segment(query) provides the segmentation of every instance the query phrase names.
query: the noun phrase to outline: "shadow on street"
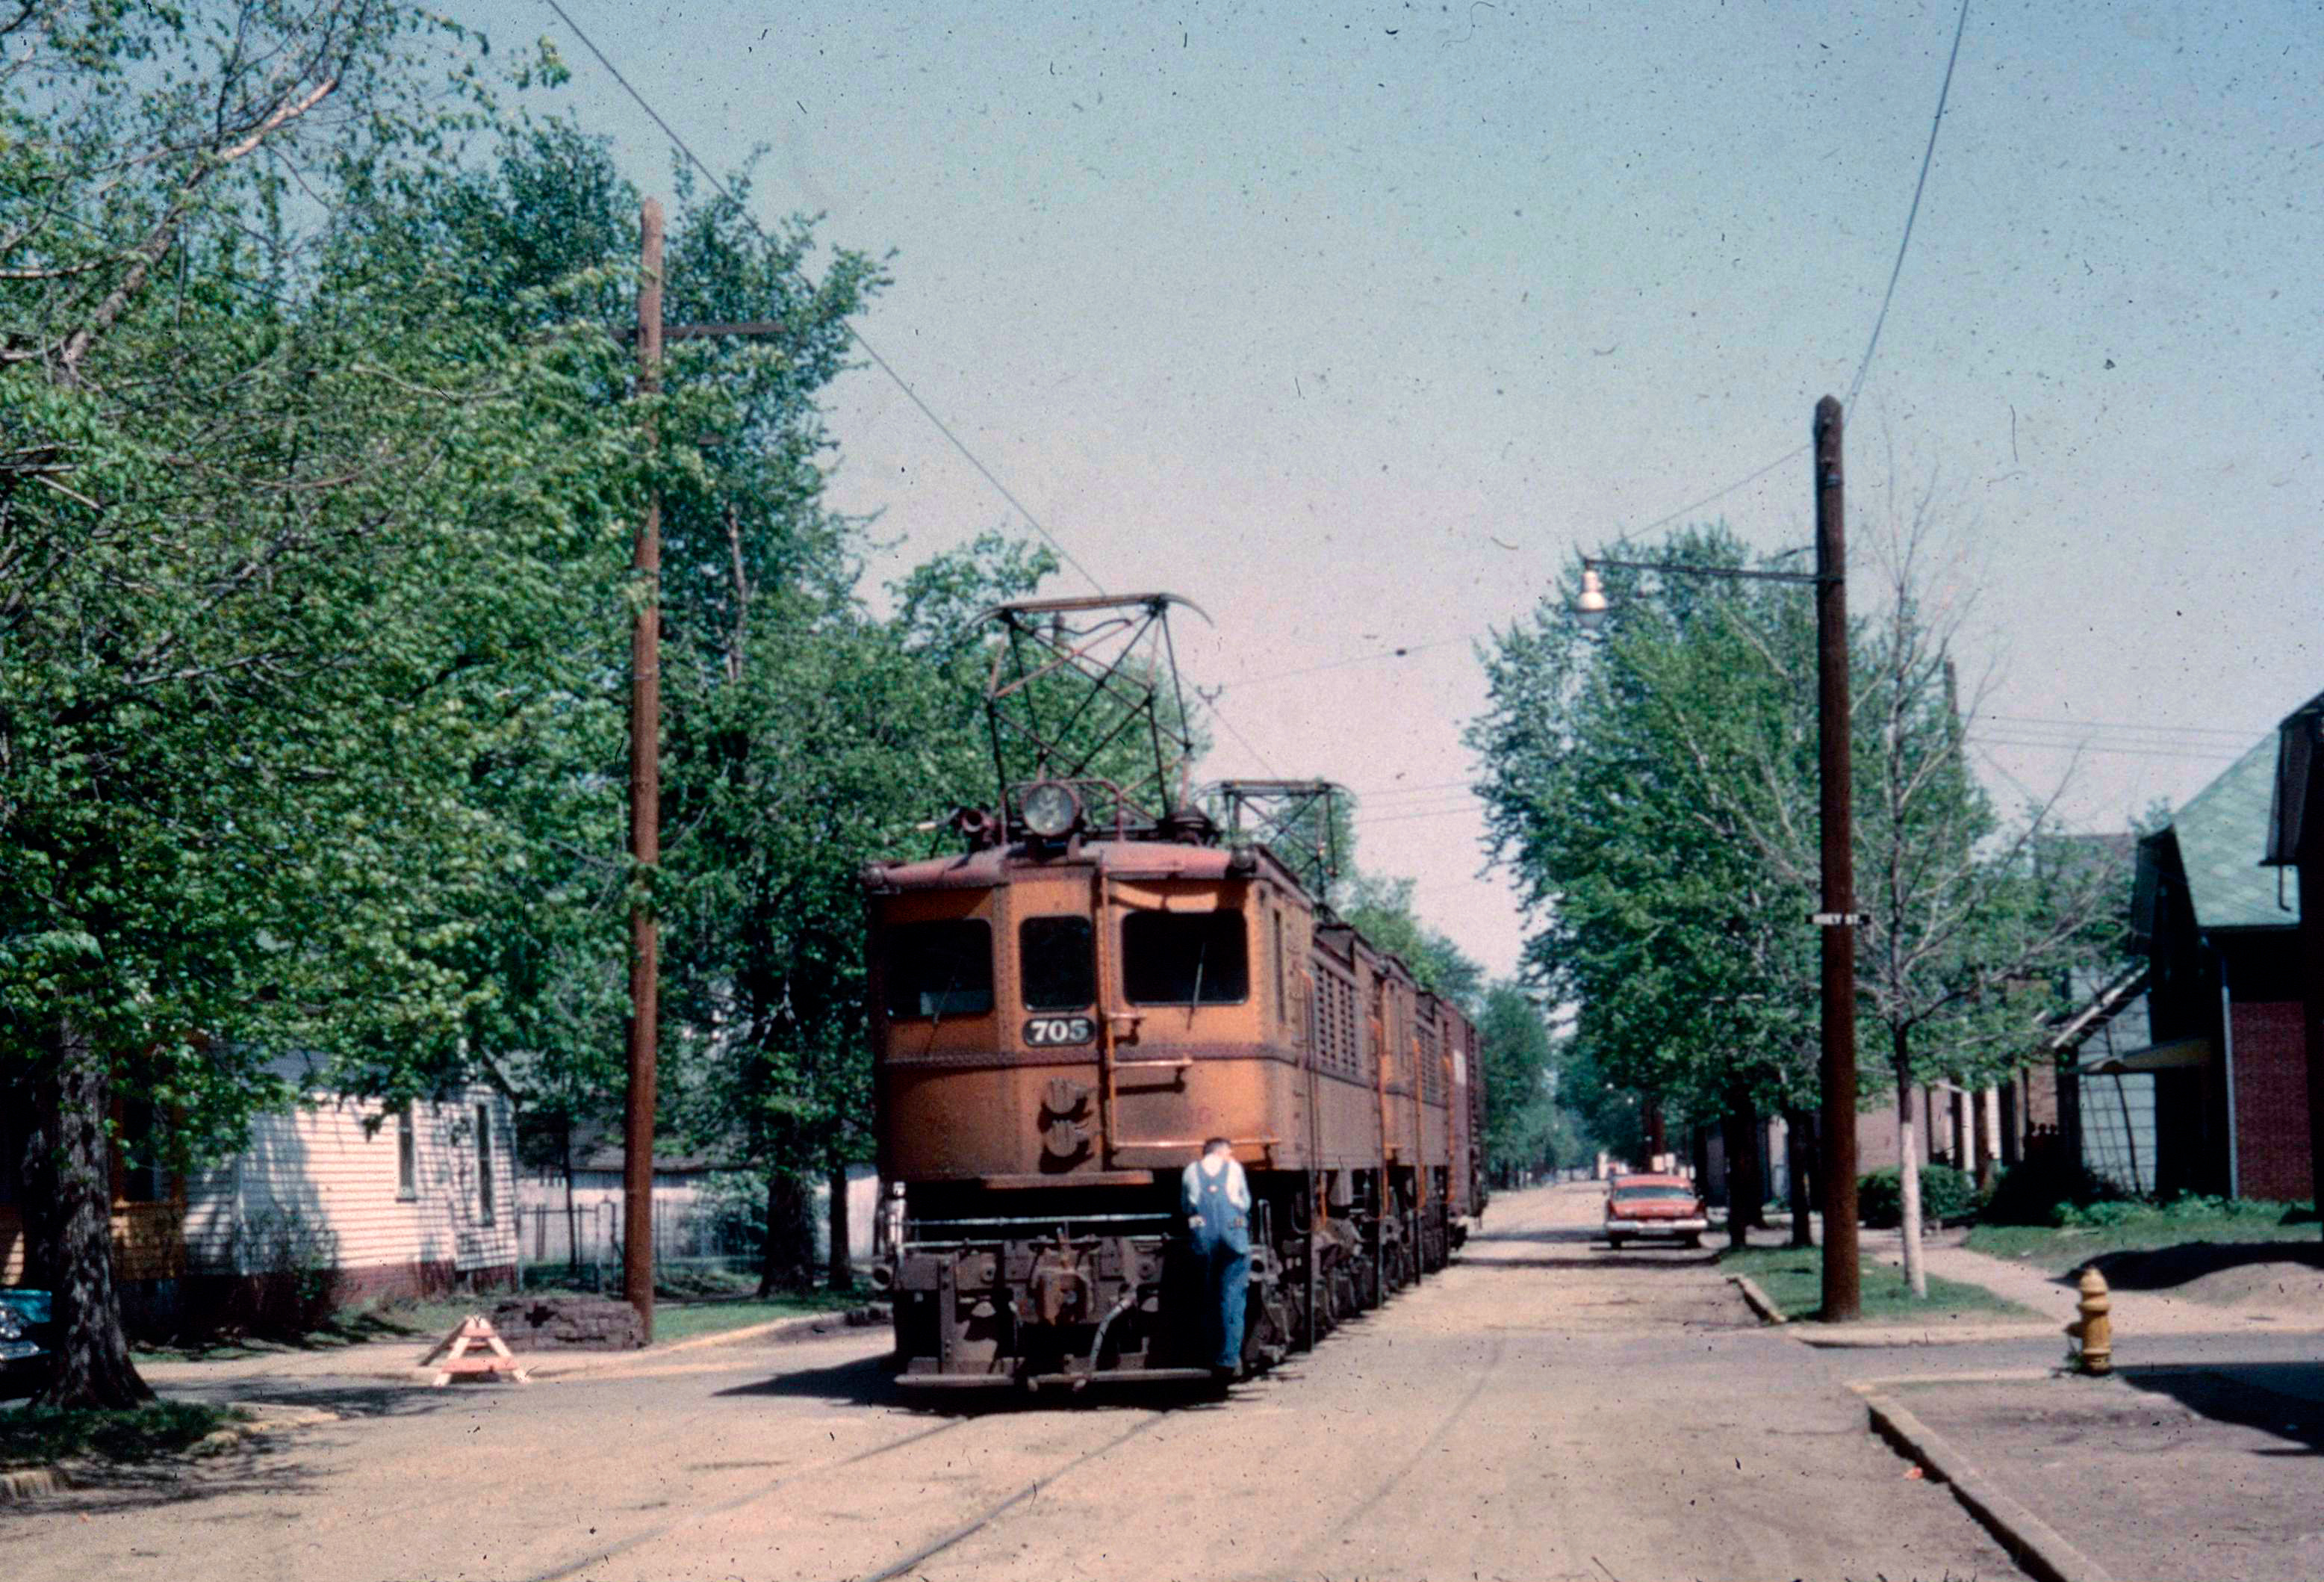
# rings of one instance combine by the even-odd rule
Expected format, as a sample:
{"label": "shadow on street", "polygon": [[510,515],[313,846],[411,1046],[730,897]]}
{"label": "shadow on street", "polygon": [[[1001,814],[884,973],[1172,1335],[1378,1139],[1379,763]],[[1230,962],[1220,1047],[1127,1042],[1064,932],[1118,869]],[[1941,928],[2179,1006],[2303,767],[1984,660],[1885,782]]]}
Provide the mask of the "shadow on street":
{"label": "shadow on street", "polygon": [[987,1389],[915,1388],[899,1383],[891,1356],[882,1355],[843,1365],[788,1373],[716,1392],[722,1397],[806,1398],[864,1406],[903,1409],[932,1416],[982,1417],[1010,1412],[1076,1411],[1129,1407],[1169,1410],[1204,1410],[1220,1408],[1227,1399],[1213,1386],[1183,1383],[1098,1383],[1080,1392],[1055,1386],[1034,1392],[1003,1384]]}
{"label": "shadow on street", "polygon": [[[295,1496],[326,1493],[327,1478],[301,1463],[289,1443],[260,1439],[192,1465],[172,1457],[147,1464],[80,1464],[69,1468],[70,1494],[25,1502],[14,1509],[27,1515],[71,1513],[83,1521],[110,1513],[124,1513],[168,1505],[197,1506],[235,1495]],[[232,1519],[272,1521],[278,1518],[242,1515]]]}
{"label": "shadow on street", "polygon": [[2126,1367],[2116,1370],[2119,1376],[2135,1388],[2162,1394],[2213,1420],[2253,1429],[2292,1442],[2292,1446],[2261,1454],[2309,1456],[2324,1454],[2324,1362],[2236,1364],[2217,1368]]}
{"label": "shadow on street", "polygon": [[1665,1269],[1711,1265],[1717,1261],[1717,1252],[1708,1249],[1674,1249],[1661,1257],[1635,1252],[1615,1253],[1578,1244],[1571,1254],[1483,1259],[1464,1261],[1463,1267],[1486,1271]]}

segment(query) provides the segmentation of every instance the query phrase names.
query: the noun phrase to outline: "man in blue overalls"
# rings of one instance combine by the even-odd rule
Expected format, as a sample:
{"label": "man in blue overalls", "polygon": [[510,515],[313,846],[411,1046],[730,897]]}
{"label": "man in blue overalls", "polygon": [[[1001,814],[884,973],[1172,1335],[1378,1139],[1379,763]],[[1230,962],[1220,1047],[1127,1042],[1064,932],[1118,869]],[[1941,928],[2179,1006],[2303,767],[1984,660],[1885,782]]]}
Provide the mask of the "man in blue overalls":
{"label": "man in blue overalls", "polygon": [[1225,1137],[1208,1138],[1201,1159],[1186,1166],[1182,1180],[1182,1209],[1193,1237],[1194,1251],[1205,1277],[1208,1338],[1216,1343],[1212,1355],[1213,1373],[1226,1379],[1240,1374],[1251,1248],[1250,1231],[1251,1198],[1247,1180]]}

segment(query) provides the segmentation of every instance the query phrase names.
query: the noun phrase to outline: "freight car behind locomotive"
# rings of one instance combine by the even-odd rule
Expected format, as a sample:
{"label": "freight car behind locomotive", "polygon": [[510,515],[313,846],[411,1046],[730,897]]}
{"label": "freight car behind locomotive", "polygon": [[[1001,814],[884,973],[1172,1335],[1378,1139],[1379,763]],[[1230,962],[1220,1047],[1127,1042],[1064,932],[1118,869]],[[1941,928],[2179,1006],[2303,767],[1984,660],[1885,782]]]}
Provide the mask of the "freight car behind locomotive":
{"label": "freight car behind locomotive", "polygon": [[[1476,1032],[1454,1006],[1421,988],[1403,963],[1332,915],[1266,845],[1228,845],[1208,816],[1185,806],[1136,827],[1118,786],[1055,780],[1004,787],[1001,810],[957,819],[968,848],[959,855],[867,868],[880,1174],[888,1184],[888,1262],[901,1378],[913,1385],[1084,1384],[1092,1380],[1206,1378],[1204,1291],[1188,1256],[1177,1197],[1180,1173],[1211,1135],[1228,1138],[1250,1182],[1253,1248],[1243,1364],[1268,1364],[1444,1263],[1482,1204]],[[1112,810],[1111,827],[1093,827],[1093,807]]]}

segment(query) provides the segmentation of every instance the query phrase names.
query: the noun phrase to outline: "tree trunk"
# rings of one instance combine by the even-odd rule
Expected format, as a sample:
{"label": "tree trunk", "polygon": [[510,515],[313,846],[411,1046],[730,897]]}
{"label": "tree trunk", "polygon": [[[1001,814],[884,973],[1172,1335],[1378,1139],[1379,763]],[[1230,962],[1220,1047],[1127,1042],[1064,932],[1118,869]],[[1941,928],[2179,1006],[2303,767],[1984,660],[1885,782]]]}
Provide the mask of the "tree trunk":
{"label": "tree trunk", "polygon": [[1761,1223],[1764,1194],[1759,1166],[1757,1112],[1748,1099],[1736,1100],[1722,1122],[1724,1150],[1726,1155],[1729,1238],[1730,1248],[1741,1249],[1748,1245],[1748,1229]]}
{"label": "tree trunk", "polygon": [[1927,1286],[1922,1250],[1922,1208],[1919,1178],[1919,1138],[1914,1113],[1914,1092],[1905,1033],[1899,1028],[1893,1032],[1893,1059],[1897,1085],[1902,1243],[1906,1278],[1914,1297],[1926,1298]]}
{"label": "tree trunk", "polygon": [[812,1288],[815,1263],[811,1197],[803,1176],[790,1169],[772,1169],[768,1178],[767,1218],[759,1295],[763,1298],[779,1291],[794,1291]]}
{"label": "tree trunk", "polygon": [[1815,1199],[1811,1190],[1811,1161],[1814,1154],[1812,1112],[1795,1107],[1787,1111],[1787,1147],[1791,1226],[1788,1244],[1794,1249],[1812,1247],[1812,1207]]}
{"label": "tree trunk", "polygon": [[835,1292],[853,1291],[854,1283],[852,1257],[852,1229],[849,1198],[850,1174],[844,1163],[833,1165],[828,1172],[829,1190],[827,1280],[829,1289]]}
{"label": "tree trunk", "polygon": [[51,1290],[59,1342],[49,1381],[33,1398],[38,1405],[81,1408],[128,1408],[155,1399],[130,1360],[114,1281],[111,1228],[111,1157],[106,1128],[110,1073],[83,1031],[61,1018],[51,1031],[49,1056],[31,1084],[33,1100],[22,1162],[30,1283]]}

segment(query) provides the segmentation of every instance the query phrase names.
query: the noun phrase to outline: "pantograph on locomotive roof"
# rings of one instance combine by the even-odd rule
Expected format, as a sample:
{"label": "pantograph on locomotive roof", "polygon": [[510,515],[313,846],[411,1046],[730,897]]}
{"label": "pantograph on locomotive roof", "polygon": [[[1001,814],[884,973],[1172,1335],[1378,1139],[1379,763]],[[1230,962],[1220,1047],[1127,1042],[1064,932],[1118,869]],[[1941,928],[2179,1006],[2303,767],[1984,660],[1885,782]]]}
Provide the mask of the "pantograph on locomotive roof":
{"label": "pantograph on locomotive roof", "polygon": [[1065,821],[1120,837],[1149,836],[1167,828],[1185,800],[1185,787],[1196,750],[1167,619],[1174,604],[1208,615],[1181,595],[1150,593],[1020,601],[995,606],[980,618],[1001,627],[1002,640],[994,648],[984,702],[1001,798],[1002,839],[1057,833],[1060,786],[1074,799]]}

